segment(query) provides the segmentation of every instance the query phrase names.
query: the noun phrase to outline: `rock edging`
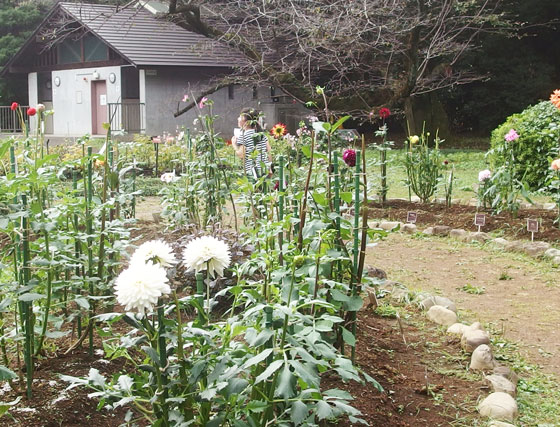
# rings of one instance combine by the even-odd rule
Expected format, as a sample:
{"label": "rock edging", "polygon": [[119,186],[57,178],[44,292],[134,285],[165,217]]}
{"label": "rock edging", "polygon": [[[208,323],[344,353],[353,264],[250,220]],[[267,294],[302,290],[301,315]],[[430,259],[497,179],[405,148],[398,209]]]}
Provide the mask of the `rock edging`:
{"label": "rock edging", "polygon": [[451,310],[443,305],[435,305],[436,300],[448,306],[456,307],[454,303],[446,297],[425,296],[418,304],[421,309],[427,310],[426,315],[428,319],[437,324],[448,326],[447,333],[461,336],[461,346],[464,352],[471,355],[469,370],[483,372],[481,373],[492,372],[488,375],[485,375],[485,379],[492,389],[492,393],[482,400],[477,409],[481,416],[489,418],[495,423],[500,422],[513,423],[518,415],[518,407],[515,399],[517,392],[517,376],[510,368],[500,365],[495,359],[492,351],[490,337],[479,322],[468,325],[461,323],[449,323],[452,317],[457,318],[456,312]]}
{"label": "rock edging", "polygon": [[408,234],[414,234],[419,232],[426,235],[433,235],[443,237],[450,237],[468,243],[474,242],[485,243],[489,242],[502,249],[509,252],[519,252],[535,258],[543,257],[549,260],[555,265],[560,265],[560,249],[554,248],[548,242],[540,241],[507,240],[503,238],[492,238],[488,233],[482,232],[473,232],[462,229],[453,229],[449,226],[439,225],[428,227],[422,231],[418,231],[416,224],[404,223],[397,221],[371,221],[367,224],[373,228],[379,228],[388,231],[396,230]]}

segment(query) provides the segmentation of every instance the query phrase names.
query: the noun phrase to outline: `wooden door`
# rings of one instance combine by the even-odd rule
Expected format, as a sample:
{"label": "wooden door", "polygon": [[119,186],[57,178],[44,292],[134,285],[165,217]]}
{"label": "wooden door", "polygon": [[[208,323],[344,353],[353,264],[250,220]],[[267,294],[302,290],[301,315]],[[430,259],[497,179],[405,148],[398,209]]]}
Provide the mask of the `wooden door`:
{"label": "wooden door", "polygon": [[97,135],[104,134],[103,123],[108,122],[107,109],[107,98],[106,81],[92,81],[92,86],[91,91],[92,97],[92,134]]}

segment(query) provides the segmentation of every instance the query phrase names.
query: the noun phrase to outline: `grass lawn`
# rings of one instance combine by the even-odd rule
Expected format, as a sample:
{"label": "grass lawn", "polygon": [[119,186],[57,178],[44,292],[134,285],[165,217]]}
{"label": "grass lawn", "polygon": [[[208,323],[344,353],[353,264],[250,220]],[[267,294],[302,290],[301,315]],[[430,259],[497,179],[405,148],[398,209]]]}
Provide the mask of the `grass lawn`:
{"label": "grass lawn", "polygon": [[[448,174],[453,166],[455,180],[453,186],[452,199],[468,200],[476,196],[474,189],[478,182],[478,172],[489,168],[485,158],[486,151],[469,149],[441,149],[442,158],[449,161],[447,169],[444,173],[444,179],[448,179]],[[408,189],[405,184],[406,178],[406,170],[404,164],[405,149],[395,149],[388,152],[387,178],[388,184],[388,198],[408,198]],[[377,194],[380,189],[380,168],[377,164],[379,160],[379,152],[374,149],[367,149],[368,181],[371,186],[370,194]],[[549,196],[534,193],[531,197],[534,202],[545,203],[551,201]],[[443,181],[436,192],[435,197],[445,198]],[[525,201],[521,197],[519,201]]]}
{"label": "grass lawn", "polygon": [[[476,197],[475,190],[478,180],[479,171],[489,168],[485,159],[486,150],[464,149],[441,149],[442,158],[448,160],[449,164],[444,172],[444,179],[447,179],[450,169],[454,167],[454,180],[452,198],[466,201]],[[388,152],[387,178],[389,187],[388,198],[408,198],[408,189],[405,184],[406,178],[406,172],[404,164],[405,151],[401,149],[395,149]],[[368,175],[369,193],[372,196],[380,191],[380,179],[379,152],[372,148],[368,148],[366,154]],[[137,188],[144,191],[143,195],[156,195],[163,185],[159,177],[138,177]],[[542,194],[531,194],[533,202],[544,203],[551,202],[550,197]],[[444,198],[445,194],[442,181],[434,197]],[[520,197],[520,202],[526,201]]]}

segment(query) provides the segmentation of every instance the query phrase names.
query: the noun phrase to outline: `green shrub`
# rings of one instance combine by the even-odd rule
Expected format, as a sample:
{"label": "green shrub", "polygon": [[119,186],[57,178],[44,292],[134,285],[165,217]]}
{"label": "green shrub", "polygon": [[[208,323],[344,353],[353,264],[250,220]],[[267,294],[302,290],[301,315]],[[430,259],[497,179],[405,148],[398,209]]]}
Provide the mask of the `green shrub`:
{"label": "green shrub", "polygon": [[[500,167],[507,161],[506,154],[509,150],[504,150],[506,144],[512,144],[515,161],[515,178],[526,183],[531,190],[537,190],[545,186],[549,167],[548,155],[560,142],[560,111],[549,101],[544,101],[526,109],[522,112],[511,116],[500,126],[492,132],[491,143],[491,149],[488,154],[489,160],[493,169]],[[504,138],[512,128],[520,135],[517,140],[507,143]]]}

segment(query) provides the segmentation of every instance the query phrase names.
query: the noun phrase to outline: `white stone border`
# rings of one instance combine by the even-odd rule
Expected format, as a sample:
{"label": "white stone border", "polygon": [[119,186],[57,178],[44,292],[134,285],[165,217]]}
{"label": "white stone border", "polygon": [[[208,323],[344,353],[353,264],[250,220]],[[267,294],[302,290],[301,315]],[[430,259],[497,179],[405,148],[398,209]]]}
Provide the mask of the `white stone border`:
{"label": "white stone border", "polygon": [[[553,264],[560,265],[560,249],[552,247],[550,243],[542,241],[531,241],[517,240],[509,241],[503,238],[492,238],[488,233],[482,232],[472,232],[461,229],[452,229],[451,227],[443,225],[437,225],[432,227],[428,227],[421,232],[426,235],[432,235],[444,237],[450,237],[468,243],[475,241],[481,243],[491,242],[506,251],[524,253],[532,257],[544,257],[552,261]],[[379,228],[388,231],[397,230],[409,234],[414,234],[418,232],[418,228],[415,224],[405,223],[398,221],[369,221],[367,225],[371,228]]]}

